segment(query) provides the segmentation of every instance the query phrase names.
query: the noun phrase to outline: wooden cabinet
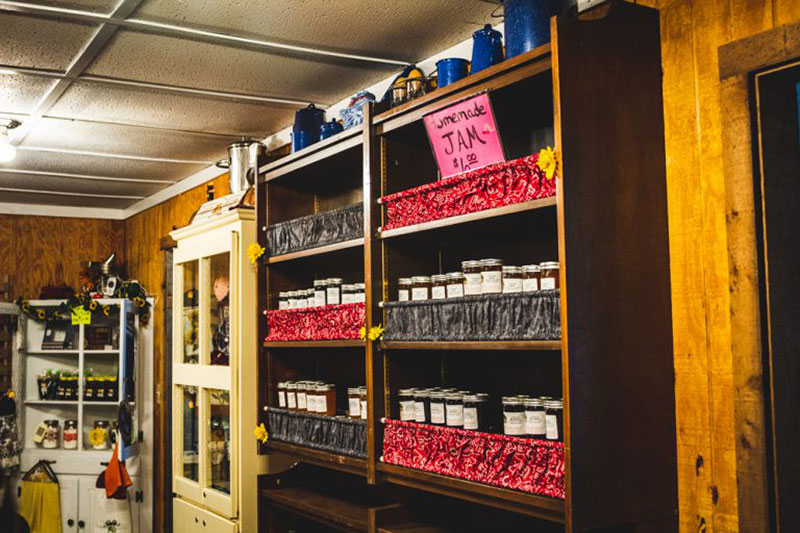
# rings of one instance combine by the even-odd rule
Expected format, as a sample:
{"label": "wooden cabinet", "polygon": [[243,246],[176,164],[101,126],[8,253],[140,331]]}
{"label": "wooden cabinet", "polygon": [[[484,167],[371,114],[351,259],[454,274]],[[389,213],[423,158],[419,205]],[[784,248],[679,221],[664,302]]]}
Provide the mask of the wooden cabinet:
{"label": "wooden cabinet", "polygon": [[[398,277],[458,271],[462,260],[497,256],[514,265],[559,260],[560,341],[446,341],[426,342],[332,341],[264,343],[259,401],[262,406],[277,406],[278,381],[321,378],[344,386],[363,376],[368,389],[367,458],[363,465],[349,457],[293,443],[268,442],[265,451],[288,453],[300,461],[364,476],[366,484],[402,486],[537,518],[572,532],[625,527],[671,531],[677,527],[677,494],[669,260],[658,11],[624,2],[612,2],[584,12],[579,18],[560,17],[552,19],[552,42],[388,111],[365,109],[364,125],[262,167],[257,190],[259,239],[265,239],[268,225],[363,200],[364,241],[327,246],[267,259],[260,268],[258,290],[260,311],[277,309],[279,291],[308,288],[315,277],[364,277],[366,285],[366,326],[386,323],[382,302],[396,299]],[[555,499],[382,463],[383,417],[397,417],[397,390],[417,386],[442,386],[489,392],[492,397],[520,393],[564,397],[565,499]],[[483,91],[489,91],[508,159],[523,157],[553,144],[558,160],[555,197],[386,231],[380,197],[439,179],[422,120],[425,115]],[[266,336],[266,320],[260,315],[259,339]]]}
{"label": "wooden cabinet", "polygon": [[176,528],[180,525],[180,531],[187,533],[237,533],[237,523],[233,521],[227,520],[203,508],[181,499],[174,499],[173,518]]}

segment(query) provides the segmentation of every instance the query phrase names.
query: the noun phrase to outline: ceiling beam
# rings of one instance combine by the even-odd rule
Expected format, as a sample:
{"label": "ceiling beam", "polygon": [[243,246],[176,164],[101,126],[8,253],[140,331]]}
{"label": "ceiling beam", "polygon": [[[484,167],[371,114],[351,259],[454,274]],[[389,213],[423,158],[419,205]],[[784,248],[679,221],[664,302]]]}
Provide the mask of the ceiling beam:
{"label": "ceiling beam", "polygon": [[132,178],[109,176],[92,175],[34,170],[5,168],[0,168],[0,173],[32,175],[76,179],[119,182],[142,183],[149,183],[167,185],[177,182],[174,180],[153,179],[141,178]]}
{"label": "ceiling beam", "polygon": [[210,31],[192,27],[137,19],[126,19],[127,15],[121,15],[115,12],[109,15],[61,7],[37,5],[32,3],[3,0],[0,3],[0,11],[16,12],[26,14],[66,18],[77,21],[113,25],[137,31],[203,41],[220,45],[240,48],[259,49],[266,51],[282,51],[333,59],[344,59],[396,67],[408,65],[408,61],[334,51],[313,47],[287,44],[248,36]]}
{"label": "ceiling beam", "polygon": [[214,164],[214,161],[193,160],[155,157],[127,154],[66,149],[51,147],[33,146],[24,145],[18,146],[18,150],[22,150],[40,152],[57,153],[75,155],[139,161],[183,164],[204,165]]}
{"label": "ceiling beam", "polygon": [[115,199],[142,200],[146,197],[142,196],[126,195],[115,195],[91,193],[82,193],[66,191],[58,191],[35,189],[12,188],[6,187],[0,187],[0,191],[18,193],[25,193],[61,196],[84,197]]}

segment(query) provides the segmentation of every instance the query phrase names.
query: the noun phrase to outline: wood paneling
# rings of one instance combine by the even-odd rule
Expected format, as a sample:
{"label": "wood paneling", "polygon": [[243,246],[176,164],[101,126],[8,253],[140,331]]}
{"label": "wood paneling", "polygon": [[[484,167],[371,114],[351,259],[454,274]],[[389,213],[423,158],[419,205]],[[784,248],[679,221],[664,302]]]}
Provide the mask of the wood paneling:
{"label": "wood paneling", "polygon": [[38,298],[42,286],[66,284],[74,288],[79,287],[78,274],[84,264],[91,260],[102,260],[113,252],[117,253],[118,263],[125,263],[125,222],[97,219],[64,218],[31,216],[0,215],[0,274],[9,275],[12,288],[12,297]]}

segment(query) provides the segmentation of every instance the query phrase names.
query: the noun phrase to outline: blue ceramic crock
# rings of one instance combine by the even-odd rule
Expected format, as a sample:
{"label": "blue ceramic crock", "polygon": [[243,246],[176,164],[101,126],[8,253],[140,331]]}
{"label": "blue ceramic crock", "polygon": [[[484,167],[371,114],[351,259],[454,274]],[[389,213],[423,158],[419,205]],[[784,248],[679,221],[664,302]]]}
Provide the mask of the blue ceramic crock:
{"label": "blue ceramic crock", "polygon": [[504,10],[504,34],[506,42],[505,55],[509,59],[531,50],[550,41],[550,16],[563,14],[576,5],[576,0],[503,0]]}
{"label": "blue ceramic crock", "polygon": [[320,139],[323,140],[328,138],[340,132],[344,131],[344,127],[341,123],[334,119],[331,120],[331,121],[323,123],[320,128]]}
{"label": "blue ceramic crock", "polygon": [[473,46],[471,66],[471,73],[473,74],[499,63],[504,59],[502,35],[499,31],[492,29],[491,24],[486,24],[484,28],[473,33]]}
{"label": "blue ceramic crock", "polygon": [[437,61],[436,63],[438,74],[438,87],[440,88],[453,83],[465,77],[469,74],[469,61],[461,58],[448,58]]}
{"label": "blue ceramic crock", "polygon": [[324,120],[324,110],[318,108],[312,103],[307,107],[296,111],[292,137],[292,151],[296,152],[320,140],[320,130]]}

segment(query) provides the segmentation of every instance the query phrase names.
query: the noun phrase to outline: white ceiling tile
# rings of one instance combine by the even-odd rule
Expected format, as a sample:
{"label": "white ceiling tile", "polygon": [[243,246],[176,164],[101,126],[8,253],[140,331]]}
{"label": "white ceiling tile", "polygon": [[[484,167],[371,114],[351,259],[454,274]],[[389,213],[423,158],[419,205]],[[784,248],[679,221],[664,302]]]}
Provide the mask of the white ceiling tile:
{"label": "white ceiling tile", "polygon": [[32,67],[61,70],[65,70],[96,30],[96,26],[51,19],[1,13],[0,20],[0,64],[24,67]]}
{"label": "white ceiling tile", "polygon": [[25,114],[30,113],[49,88],[57,82],[55,80],[41,77],[15,74],[0,74],[0,115],[11,114]]}
{"label": "white ceiling tile", "polygon": [[119,0],[37,0],[37,4],[61,8],[107,14],[111,13]]}
{"label": "white ceiling tile", "polygon": [[50,115],[69,118],[110,122],[117,121],[148,126],[194,131],[205,131],[224,134],[262,137],[287,123],[295,110],[290,108],[264,105],[204,97],[189,96],[146,89],[113,86],[90,82],[75,82],[65,93],[51,111]]}
{"label": "white ceiling tile", "polygon": [[498,7],[499,1],[483,0],[404,0],[398,1],[370,0],[241,0],[234,2],[221,2],[217,0],[148,0],[133,14],[136,18],[215,29],[223,33],[231,32],[257,35],[285,43],[308,45],[333,50],[347,51],[407,61],[418,61],[460,42],[488,22],[498,22],[490,14]]}
{"label": "white ceiling tile", "polygon": [[79,207],[97,207],[119,209],[123,209],[135,203],[138,200],[107,198],[100,198],[81,196],[66,196],[34,193],[22,192],[11,192],[0,190],[0,202],[28,204],[36,204]]}
{"label": "white ceiling tile", "polygon": [[92,180],[66,177],[41,175],[33,175],[25,173],[0,172],[0,189],[5,188],[33,189],[40,191],[64,191],[76,193],[134,196],[148,196],[164,188],[167,184],[146,183]]}

